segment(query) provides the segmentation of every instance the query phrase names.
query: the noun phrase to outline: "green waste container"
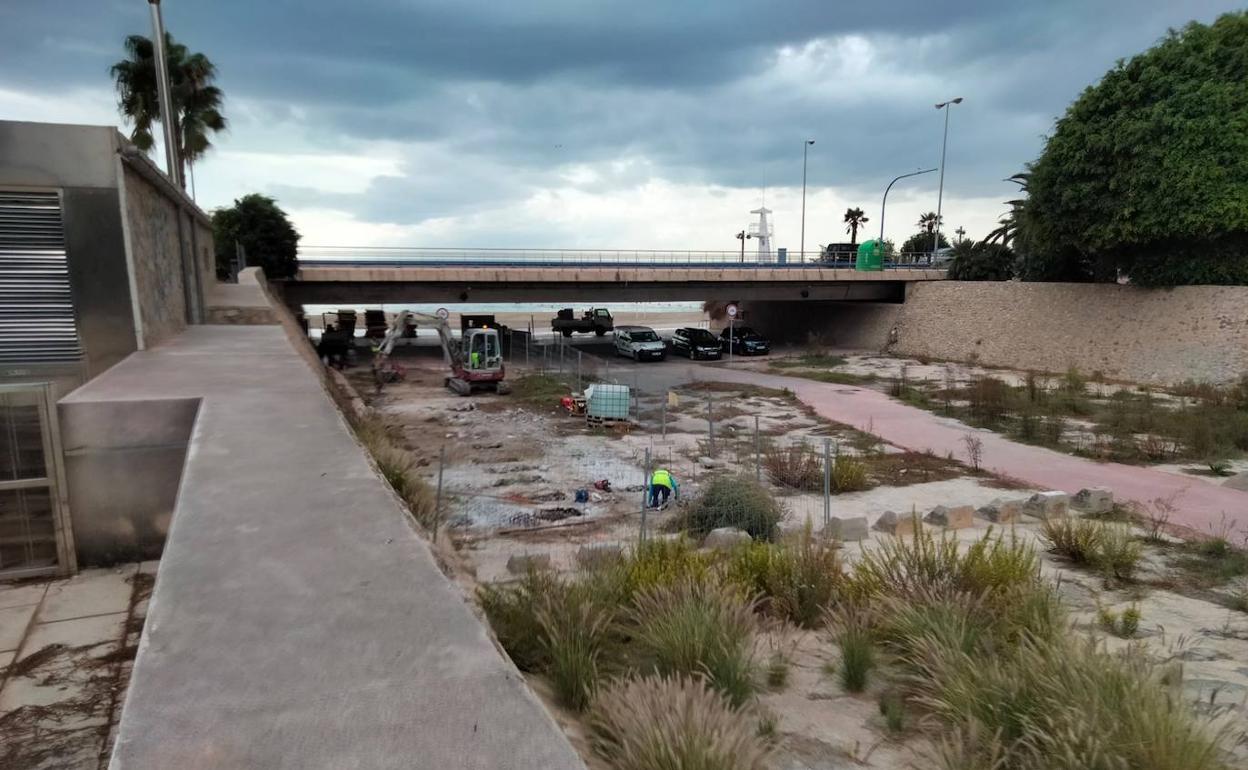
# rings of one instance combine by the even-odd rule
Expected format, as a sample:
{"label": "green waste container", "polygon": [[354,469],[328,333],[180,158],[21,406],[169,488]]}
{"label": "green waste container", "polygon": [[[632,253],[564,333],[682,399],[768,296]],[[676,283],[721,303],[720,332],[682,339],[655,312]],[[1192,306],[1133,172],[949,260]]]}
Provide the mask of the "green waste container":
{"label": "green waste container", "polygon": [[859,271],[874,271],[883,270],[883,250],[878,240],[868,240],[858,246],[856,258],[855,269]]}

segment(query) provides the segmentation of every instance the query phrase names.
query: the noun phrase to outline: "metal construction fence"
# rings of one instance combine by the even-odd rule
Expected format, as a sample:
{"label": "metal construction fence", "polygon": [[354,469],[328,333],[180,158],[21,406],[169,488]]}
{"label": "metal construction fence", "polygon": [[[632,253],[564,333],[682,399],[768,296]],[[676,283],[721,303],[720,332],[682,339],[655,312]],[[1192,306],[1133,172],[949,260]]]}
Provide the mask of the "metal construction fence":
{"label": "metal construction fence", "polygon": [[[863,433],[855,444],[824,426],[816,426],[807,434],[775,436],[760,428],[760,419],[768,416],[764,408],[745,406],[713,389],[689,392],[686,388],[648,387],[640,369],[613,362],[612,357],[578,349],[559,336],[538,339],[518,330],[506,335],[510,341],[504,347],[509,363],[525,372],[553,376],[566,383],[570,391],[581,392],[593,382],[627,386],[630,390],[627,428],[631,433],[646,435],[650,440],[643,456],[635,458],[642,469],[639,485],[660,465],[671,465],[678,455],[693,460],[693,489],[712,476],[730,472],[748,476],[771,487],[791,523],[810,521],[818,530],[836,513],[836,496],[844,491],[844,476],[860,454],[880,451],[880,445],[861,445]],[[806,482],[799,488],[775,482],[768,457],[777,452],[792,452],[805,464]],[[680,417],[669,407],[671,391],[682,391]],[[643,538],[647,528],[644,492],[638,506],[643,515],[640,526]],[[696,433],[690,433],[690,416],[700,425]]]}

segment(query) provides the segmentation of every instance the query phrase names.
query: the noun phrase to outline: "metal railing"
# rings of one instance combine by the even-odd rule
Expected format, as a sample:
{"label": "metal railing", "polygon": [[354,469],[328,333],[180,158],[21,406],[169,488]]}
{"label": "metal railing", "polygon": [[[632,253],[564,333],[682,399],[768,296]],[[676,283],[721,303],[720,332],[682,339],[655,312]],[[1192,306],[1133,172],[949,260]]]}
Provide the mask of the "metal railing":
{"label": "metal railing", "polygon": [[[738,251],[519,249],[485,248],[427,248],[306,246],[299,249],[299,264],[304,267],[389,267],[412,266],[585,266],[720,267],[777,269],[796,268],[853,269],[856,255],[849,252],[789,252],[782,256],[775,252],[769,259],[761,259],[757,253],[742,254]],[[885,261],[884,269],[903,269],[931,266],[931,254],[900,254]]]}

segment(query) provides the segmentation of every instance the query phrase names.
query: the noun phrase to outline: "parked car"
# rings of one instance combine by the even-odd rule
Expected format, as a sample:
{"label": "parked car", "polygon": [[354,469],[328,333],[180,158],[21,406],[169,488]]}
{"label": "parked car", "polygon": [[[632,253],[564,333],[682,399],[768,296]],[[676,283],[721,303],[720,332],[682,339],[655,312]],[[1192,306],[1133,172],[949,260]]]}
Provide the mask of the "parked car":
{"label": "parked car", "polygon": [[629,357],[638,361],[647,360],[663,360],[666,355],[666,344],[656,332],[648,327],[636,326],[617,326],[615,330],[614,338],[617,354]]}
{"label": "parked car", "polygon": [[723,349],[737,355],[762,355],[770,352],[770,342],[750,327],[746,326],[731,326],[723,329],[721,333],[721,345]]}
{"label": "parked car", "polygon": [[721,359],[721,349],[719,341],[715,336],[706,329],[696,328],[678,328],[673,334],[671,341],[671,346],[674,353],[680,353],[686,355],[691,359]]}

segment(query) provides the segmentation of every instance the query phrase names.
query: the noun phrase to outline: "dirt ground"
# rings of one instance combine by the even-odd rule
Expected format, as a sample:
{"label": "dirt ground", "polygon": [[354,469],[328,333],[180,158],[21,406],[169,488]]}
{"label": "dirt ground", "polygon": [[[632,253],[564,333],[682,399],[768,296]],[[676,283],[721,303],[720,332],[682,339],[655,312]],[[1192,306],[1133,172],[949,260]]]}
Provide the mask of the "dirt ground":
{"label": "dirt ground", "polygon": [[[804,443],[821,452],[826,438],[831,450],[856,455],[870,463],[871,489],[831,496],[830,515],[841,517],[866,516],[872,523],[883,511],[924,514],[936,505],[978,507],[999,498],[1022,499],[1037,491],[979,474],[952,459],[903,453],[853,429],[827,423],[789,394],[704,381],[672,388],[673,395],[646,394],[639,405],[640,419],[627,427],[595,428],[551,402],[528,403],[491,394],[467,400],[446,393],[437,370],[420,370],[368,400],[387,420],[398,424],[431,481],[435,479],[439,444],[451,445],[443,472],[444,494],[448,495],[451,538],[477,582],[507,581],[516,578],[507,561],[518,556],[542,556],[561,572],[574,570],[582,547],[635,542],[642,526],[641,498],[646,458],[673,471],[687,500],[710,475],[729,471],[766,477],[757,467],[758,446]],[[1132,643],[1146,644],[1159,658],[1183,663],[1186,693],[1201,711],[1243,730],[1248,721],[1248,615],[1227,606],[1232,586],[1198,588],[1175,565],[1176,547],[1148,546],[1141,578],[1127,586],[1110,586],[1099,576],[1045,553],[1043,572],[1058,582],[1077,626],[1112,648]],[[761,665],[777,650],[791,661],[789,682],[782,690],[763,693],[760,701],[778,720],[780,740],[773,764],[778,770],[912,767],[929,738],[918,724],[896,737],[888,732],[880,715],[878,685],[859,695],[844,693],[828,669],[838,655],[826,633],[787,629],[765,633],[757,651]],[[785,532],[823,527],[824,495],[773,487],[786,508]],[[1143,616],[1136,638],[1126,641],[1103,632],[1097,619],[1102,608],[1118,611],[1136,605]],[[580,721],[556,707],[540,677],[529,678],[579,748],[588,751]],[[1026,518],[1010,530],[1043,550],[1038,520]],[[950,533],[965,543],[983,536],[992,525],[977,517],[973,528]],[[845,544],[846,561],[887,535],[873,531],[866,542]],[[645,527],[660,533],[670,512],[645,514]],[[863,357],[859,368],[895,366]],[[610,493],[592,488],[601,478],[611,481]],[[576,489],[589,490],[588,502],[575,503]],[[1240,760],[1248,762],[1248,747],[1239,739]],[[942,366],[932,368],[931,377],[946,377]]]}

